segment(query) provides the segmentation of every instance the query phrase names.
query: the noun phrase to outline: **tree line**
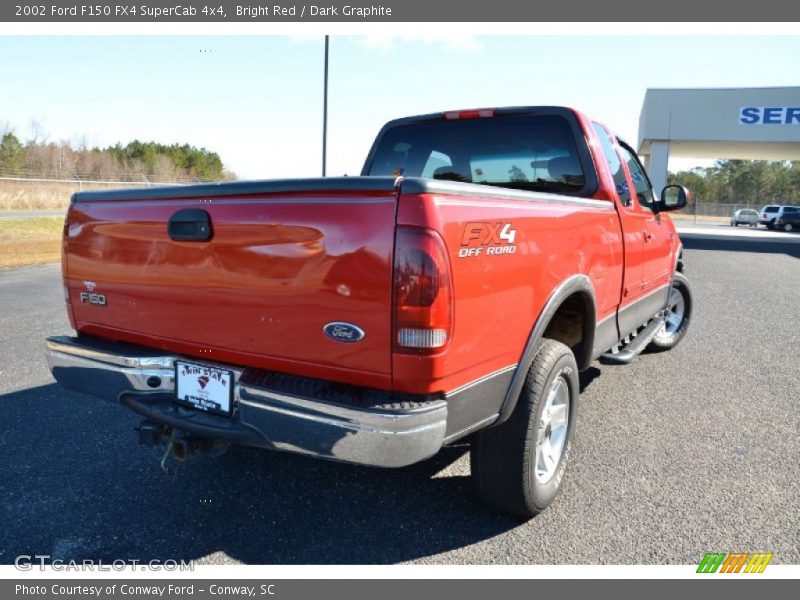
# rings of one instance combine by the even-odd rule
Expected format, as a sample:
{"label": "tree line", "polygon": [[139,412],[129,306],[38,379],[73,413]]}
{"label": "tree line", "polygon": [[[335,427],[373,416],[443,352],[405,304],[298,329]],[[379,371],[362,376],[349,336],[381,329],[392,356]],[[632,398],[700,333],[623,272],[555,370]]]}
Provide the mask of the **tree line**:
{"label": "tree line", "polygon": [[692,192],[694,201],[700,203],[722,203],[760,205],[771,203],[778,204],[800,204],[800,161],[767,161],[719,160],[713,166],[706,168],[699,167],[686,171],[668,174],[668,182],[686,186]]}
{"label": "tree line", "polygon": [[194,181],[216,181],[236,178],[235,174],[225,170],[222,161],[217,153],[187,144],[165,144],[135,140],[124,145],[118,143],[113,146],[88,148],[82,143],[75,147],[69,141],[51,142],[33,139],[23,143],[12,131],[5,131],[0,139],[0,175],[43,178],[127,181],[150,181],[171,182]]}

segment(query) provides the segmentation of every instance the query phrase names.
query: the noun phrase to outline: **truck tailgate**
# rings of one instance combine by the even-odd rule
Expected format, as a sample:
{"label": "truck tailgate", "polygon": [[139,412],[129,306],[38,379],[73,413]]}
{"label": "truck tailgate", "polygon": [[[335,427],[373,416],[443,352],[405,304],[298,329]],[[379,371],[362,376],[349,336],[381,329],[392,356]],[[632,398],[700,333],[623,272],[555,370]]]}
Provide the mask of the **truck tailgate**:
{"label": "truck tailgate", "polygon": [[[66,232],[66,285],[77,331],[139,343],[209,359],[306,375],[314,373],[349,383],[373,384],[389,377],[391,361],[392,258],[396,202],[394,182],[391,178],[350,178],[225,184],[154,190],[77,194],[69,211]],[[168,220],[181,209],[202,209],[208,214],[213,235],[208,241],[173,240],[168,233]],[[366,334],[357,344],[329,338],[323,330],[327,324],[340,321],[358,326]],[[366,382],[358,375],[378,375]]]}

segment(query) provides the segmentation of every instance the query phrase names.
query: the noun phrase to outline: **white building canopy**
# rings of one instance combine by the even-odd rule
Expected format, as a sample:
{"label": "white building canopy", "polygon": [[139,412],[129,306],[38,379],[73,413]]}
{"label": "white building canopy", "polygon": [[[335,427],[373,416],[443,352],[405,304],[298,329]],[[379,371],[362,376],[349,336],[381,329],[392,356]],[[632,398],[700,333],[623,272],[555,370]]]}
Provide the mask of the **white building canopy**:
{"label": "white building canopy", "polygon": [[708,159],[800,160],[800,87],[771,88],[683,89],[647,89],[639,121],[638,152],[643,157],[656,192],[666,184],[669,156]]}

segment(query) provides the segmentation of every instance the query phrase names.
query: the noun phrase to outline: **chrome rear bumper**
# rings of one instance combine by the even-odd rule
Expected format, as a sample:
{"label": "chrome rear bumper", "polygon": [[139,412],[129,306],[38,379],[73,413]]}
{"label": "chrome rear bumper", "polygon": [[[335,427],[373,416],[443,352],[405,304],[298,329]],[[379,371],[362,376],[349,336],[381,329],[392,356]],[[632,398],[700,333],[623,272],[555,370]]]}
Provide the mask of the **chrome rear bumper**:
{"label": "chrome rear bumper", "polygon": [[117,401],[139,414],[178,430],[241,444],[311,455],[317,457],[359,464],[386,467],[402,467],[425,459],[437,453],[444,443],[447,418],[447,402],[438,399],[412,403],[360,406],[355,403],[331,402],[266,388],[243,377],[247,369],[190,358],[190,362],[225,368],[234,372],[234,409],[231,417],[217,416],[173,403],[175,387],[174,361],[182,357],[162,354],[151,349],[92,338],[53,337],[46,340],[46,355],[51,372],[58,383],[67,389],[105,399]]}

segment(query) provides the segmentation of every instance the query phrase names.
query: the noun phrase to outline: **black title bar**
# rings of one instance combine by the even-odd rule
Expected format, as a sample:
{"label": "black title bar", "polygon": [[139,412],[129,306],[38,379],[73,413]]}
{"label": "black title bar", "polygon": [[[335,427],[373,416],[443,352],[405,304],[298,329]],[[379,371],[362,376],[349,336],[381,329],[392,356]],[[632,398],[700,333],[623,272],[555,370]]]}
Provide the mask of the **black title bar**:
{"label": "black title bar", "polygon": [[[676,22],[681,21],[704,22],[784,22],[800,21],[800,2],[788,3],[783,0],[760,0],[757,4],[702,0],[670,0],[666,2],[644,2],[640,0],[613,0],[606,2],[591,0],[574,0],[570,2],[503,0],[480,1],[476,0],[374,0],[300,2],[289,0],[285,2],[257,2],[222,0],[187,0],[135,2],[122,0],[114,2],[97,1],[51,0],[40,2],[14,0],[0,5],[0,22],[15,22],[263,22],[528,22]],[[680,25],[672,25],[666,33],[681,34]]]}
{"label": "black title bar", "polygon": [[[412,579],[374,580],[299,580],[151,579],[36,579],[0,581],[0,590],[3,598],[18,600],[310,600],[366,599],[399,600],[457,597],[461,600],[486,600],[492,598],[525,599],[548,595],[575,597],[579,595],[620,598],[647,598],[651,600],[671,600],[675,598],[696,598],[719,597],[729,600],[749,599],[755,596],[780,598],[790,597],[797,581],[772,579],[751,579],[733,576],[712,581],[713,574],[686,579],[662,580],[546,580],[497,579],[493,580],[418,580]],[[687,566],[686,571],[693,573],[695,568]]]}

